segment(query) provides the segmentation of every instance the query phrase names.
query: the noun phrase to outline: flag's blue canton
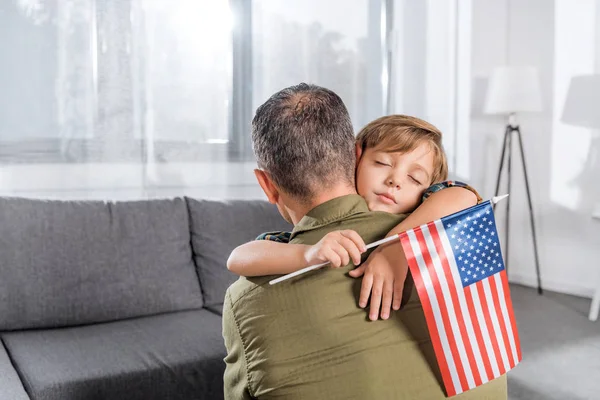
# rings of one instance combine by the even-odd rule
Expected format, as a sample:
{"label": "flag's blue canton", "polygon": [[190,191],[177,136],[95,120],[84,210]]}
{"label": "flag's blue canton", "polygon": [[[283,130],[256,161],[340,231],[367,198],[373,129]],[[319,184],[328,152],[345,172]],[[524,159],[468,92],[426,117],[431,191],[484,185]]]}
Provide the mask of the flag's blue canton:
{"label": "flag's blue canton", "polygon": [[489,201],[450,216],[441,219],[448,236],[464,288],[504,269],[504,265],[492,207]]}

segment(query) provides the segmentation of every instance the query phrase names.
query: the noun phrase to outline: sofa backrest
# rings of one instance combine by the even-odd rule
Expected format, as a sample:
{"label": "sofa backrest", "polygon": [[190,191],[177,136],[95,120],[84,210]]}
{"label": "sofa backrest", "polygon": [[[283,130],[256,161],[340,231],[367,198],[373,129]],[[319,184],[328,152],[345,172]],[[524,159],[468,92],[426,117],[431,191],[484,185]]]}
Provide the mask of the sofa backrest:
{"label": "sofa backrest", "polygon": [[226,262],[232,250],[236,247],[244,243],[255,239],[259,234],[270,231],[289,231],[294,227],[282,218],[275,206],[260,200],[253,201],[243,200],[222,201],[200,200],[186,198],[190,212],[191,224],[191,236],[194,258],[200,279],[205,305],[210,308],[217,309],[223,304],[224,294],[229,285],[236,280],[237,276],[227,270]]}
{"label": "sofa backrest", "polygon": [[202,295],[192,258],[187,207],[184,199],[108,203],[97,201],[49,201],[13,198],[0,198],[0,330],[8,330],[78,325],[202,307]]}

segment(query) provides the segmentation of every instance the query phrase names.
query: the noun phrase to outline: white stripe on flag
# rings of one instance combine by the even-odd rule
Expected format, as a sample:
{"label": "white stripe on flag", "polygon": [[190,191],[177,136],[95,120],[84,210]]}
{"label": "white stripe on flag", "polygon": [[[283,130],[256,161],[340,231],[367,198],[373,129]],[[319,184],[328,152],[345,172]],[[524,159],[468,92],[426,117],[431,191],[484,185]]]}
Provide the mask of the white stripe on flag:
{"label": "white stripe on flag", "polygon": [[428,295],[429,300],[431,304],[437,330],[447,363],[450,374],[456,393],[457,394],[462,392],[461,386],[455,364],[452,356],[447,337],[444,330],[444,326],[438,302],[428,270],[423,258],[419,243],[413,230],[407,231],[407,232],[412,250],[423,280],[423,283]]}
{"label": "white stripe on flag", "polygon": [[495,280],[502,313],[508,336],[511,350],[515,366],[518,362],[518,355],[516,347],[515,338],[514,333],[512,329],[512,325],[508,313],[508,311],[503,290],[503,285],[502,278],[499,273],[494,275]]}
{"label": "white stripe on flag", "polygon": [[[470,342],[478,369],[482,384],[488,382],[488,379],[483,359],[479,349],[479,347],[467,303],[457,264],[453,254],[452,248],[447,235],[439,235],[444,249],[447,255],[459,300],[460,306],[462,310],[463,319],[467,330],[469,342]],[[434,221],[439,232],[445,232],[442,221],[440,220]]]}
{"label": "white stripe on flag", "polygon": [[[439,281],[450,320],[451,328],[453,332],[459,355],[468,384],[468,388],[474,388],[475,384],[472,371],[469,362],[456,314],[455,307],[453,303],[452,298],[442,263],[436,249],[429,227],[425,226],[422,230],[427,247],[436,273]],[[438,236],[445,235],[445,231],[438,230]],[[467,391],[467,388],[462,389]]]}
{"label": "white stripe on flag", "polygon": [[483,339],[487,353],[492,369],[494,377],[498,377],[500,374],[496,358],[490,338],[490,334],[488,331],[485,319],[480,301],[476,284],[472,284],[470,287],[470,291],[473,303],[474,308],[476,313]]}
{"label": "white stripe on flag", "polygon": [[498,343],[498,345],[503,363],[506,371],[511,369],[508,357],[506,345],[505,345],[501,329],[493,299],[489,282],[489,277],[482,280],[484,292],[487,299],[487,302],[489,313]]}

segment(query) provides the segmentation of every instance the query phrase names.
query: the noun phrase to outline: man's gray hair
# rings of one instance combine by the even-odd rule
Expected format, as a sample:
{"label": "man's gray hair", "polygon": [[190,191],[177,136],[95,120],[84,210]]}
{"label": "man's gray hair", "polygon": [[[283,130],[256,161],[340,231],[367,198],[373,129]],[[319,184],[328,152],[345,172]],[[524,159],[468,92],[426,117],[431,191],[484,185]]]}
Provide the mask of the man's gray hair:
{"label": "man's gray hair", "polygon": [[308,202],[320,191],[342,182],[354,187],[355,165],[355,139],[349,114],[341,98],[332,91],[312,84],[302,83],[277,92],[258,108],[252,123],[252,138],[253,148],[259,167],[269,173],[275,184],[283,191],[301,201]]}

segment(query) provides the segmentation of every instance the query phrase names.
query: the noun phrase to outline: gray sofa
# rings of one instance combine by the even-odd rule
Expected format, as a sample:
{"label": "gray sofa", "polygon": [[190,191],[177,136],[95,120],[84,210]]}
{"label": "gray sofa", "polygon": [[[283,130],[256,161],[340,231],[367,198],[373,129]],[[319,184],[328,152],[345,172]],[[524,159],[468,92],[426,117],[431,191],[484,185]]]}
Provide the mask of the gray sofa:
{"label": "gray sofa", "polygon": [[291,229],[272,205],[261,201],[238,201],[220,202],[183,198],[109,203],[97,201],[49,201],[14,198],[0,198],[0,400],[42,399],[46,400],[95,399],[218,399],[223,397],[222,378],[225,352],[221,332],[221,315],[224,291],[237,278],[227,271],[225,263],[229,253],[234,247],[265,231]]}

